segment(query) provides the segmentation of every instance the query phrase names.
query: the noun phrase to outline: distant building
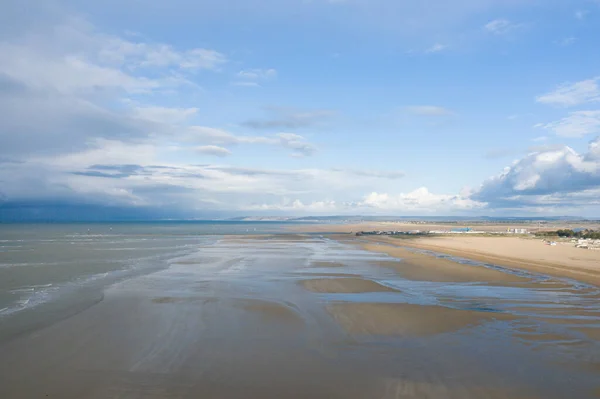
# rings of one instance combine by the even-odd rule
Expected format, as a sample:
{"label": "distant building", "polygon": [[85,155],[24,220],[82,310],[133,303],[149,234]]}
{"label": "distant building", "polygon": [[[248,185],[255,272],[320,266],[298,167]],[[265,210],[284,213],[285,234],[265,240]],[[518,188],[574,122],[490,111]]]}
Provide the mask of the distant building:
{"label": "distant building", "polygon": [[508,229],[508,232],[514,234],[526,234],[528,233],[527,229],[520,228],[517,228],[513,229]]}
{"label": "distant building", "polygon": [[464,228],[454,228],[450,231],[453,233],[468,233],[472,231],[472,229],[468,227]]}

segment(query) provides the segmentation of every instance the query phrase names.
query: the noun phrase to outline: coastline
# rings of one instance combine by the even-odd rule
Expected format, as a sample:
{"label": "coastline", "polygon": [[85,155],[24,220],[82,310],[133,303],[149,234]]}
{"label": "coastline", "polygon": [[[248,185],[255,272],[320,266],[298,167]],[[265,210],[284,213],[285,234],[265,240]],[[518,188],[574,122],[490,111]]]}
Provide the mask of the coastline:
{"label": "coastline", "polygon": [[[363,236],[359,238],[349,234],[359,231],[382,230],[389,230],[436,229],[440,225],[416,225],[392,223],[363,223],[353,224],[323,225],[295,228],[296,231],[310,232],[326,232],[333,233],[332,237],[344,241],[382,243],[396,246],[430,251],[480,262],[493,264],[516,270],[521,270],[549,275],[555,277],[572,279],[600,287],[600,251],[581,249],[563,243],[552,247],[544,244],[543,240],[534,238],[526,238],[515,236],[485,236],[462,234],[458,234],[450,236],[426,236],[397,238],[386,236]],[[498,226],[491,225],[484,227],[492,231],[498,231]]]}
{"label": "coastline", "polygon": [[467,399],[529,397],[560,398],[572,395],[586,399],[597,388],[599,303],[600,291],[576,282],[543,276],[512,273],[507,269],[474,266],[443,257],[346,235],[324,235],[298,234],[228,236],[195,244],[195,250],[169,260],[169,267],[131,277],[103,289],[104,300],[56,323],[9,340],[0,340],[0,398],[32,397],[147,397],[306,398],[397,398],[400,391],[408,398],[439,397]]}
{"label": "coastline", "polygon": [[[429,237],[403,240],[386,237],[369,237],[365,239],[371,242],[388,244],[396,246],[431,251],[448,255],[480,262],[494,264],[512,269],[544,274],[560,278],[568,278],[600,287],[600,252],[573,248],[573,251],[567,251],[572,248],[552,247],[544,245],[540,240],[536,240],[513,237]],[[539,251],[543,250],[552,251],[548,256],[553,256],[556,260],[538,260],[532,259]],[[531,251],[531,258],[527,256],[515,255],[515,247],[527,251]],[[484,249],[479,249],[478,244],[488,244]],[[492,249],[487,246],[497,245],[496,249]],[[472,245],[469,249],[464,247]]]}

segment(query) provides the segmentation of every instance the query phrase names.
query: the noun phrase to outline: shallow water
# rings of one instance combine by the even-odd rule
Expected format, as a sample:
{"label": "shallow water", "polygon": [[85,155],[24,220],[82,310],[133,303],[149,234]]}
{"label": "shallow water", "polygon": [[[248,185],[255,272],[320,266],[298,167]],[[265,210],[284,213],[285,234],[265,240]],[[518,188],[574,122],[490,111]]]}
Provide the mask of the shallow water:
{"label": "shallow water", "polygon": [[[32,397],[42,393],[62,397],[143,397],[176,398],[208,397],[243,398],[286,397],[359,398],[592,398],[600,386],[600,296],[597,288],[565,279],[522,273],[525,281],[498,286],[479,281],[455,283],[408,280],[387,265],[402,261],[318,236],[288,239],[281,235],[272,239],[203,237],[180,252],[168,254],[160,270],[124,280],[104,290],[103,302],[37,333],[34,341],[24,336],[0,346],[0,356],[6,360],[0,371],[0,397]],[[424,326],[417,315],[404,321],[418,333],[404,334],[358,333],[346,330],[332,316],[328,307],[337,304],[384,304],[433,306],[442,319]],[[305,290],[299,282],[305,279],[347,277],[368,279],[392,288],[398,292],[316,293]],[[447,330],[455,311],[472,313],[477,321]],[[493,267],[497,266],[468,262],[468,267]],[[33,387],[25,383],[34,377],[38,383]],[[424,317],[430,310],[422,306]],[[378,326],[365,326],[374,332]]]}
{"label": "shallow water", "polygon": [[167,260],[189,253],[200,246],[208,245],[215,241],[216,234],[232,234],[267,233],[281,231],[287,224],[258,222],[163,222],[141,223],[75,223],[53,224],[0,224],[0,323],[0,337],[68,315],[100,300],[104,288],[118,281],[167,267]]}
{"label": "shallow water", "polygon": [[[446,308],[515,315],[515,320],[486,323],[455,332],[423,337],[387,337],[375,336],[351,337],[351,345],[335,356],[347,357],[349,348],[359,368],[364,363],[381,373],[389,365],[397,370],[392,379],[422,380],[428,383],[437,378],[437,388],[454,380],[467,398],[472,394],[468,378],[486,381],[493,386],[500,380],[512,387],[522,387],[522,392],[539,394],[543,397],[587,397],[597,388],[600,375],[595,369],[600,363],[600,344],[593,334],[600,326],[600,293],[598,288],[567,279],[558,279],[531,273],[508,271],[529,278],[530,282],[517,283],[513,286],[489,286],[485,281],[466,283],[446,283],[406,280],[393,270],[381,267],[381,263],[401,261],[384,255],[358,250],[352,246],[323,238],[313,237],[302,242],[252,240],[230,243],[227,239],[180,259],[169,269],[159,274],[178,280],[176,296],[199,295],[195,286],[184,283],[199,278],[208,286],[219,288],[208,296],[221,298],[222,288],[238,299],[255,299],[279,304],[291,308],[307,327],[307,333],[325,347],[340,345],[347,337],[341,338],[322,309],[329,303],[351,302],[364,303],[391,303],[441,306]],[[400,292],[369,292],[353,294],[306,294],[296,282],[319,275],[335,278],[341,273],[363,277],[396,289]],[[508,270],[496,266],[458,260],[473,267],[491,267],[497,270]],[[456,368],[450,359],[460,358],[468,364]],[[405,357],[419,363],[419,369],[415,371]],[[337,262],[332,268],[323,267],[323,262]],[[381,359],[381,348],[388,348]],[[201,269],[193,269],[195,261]]]}

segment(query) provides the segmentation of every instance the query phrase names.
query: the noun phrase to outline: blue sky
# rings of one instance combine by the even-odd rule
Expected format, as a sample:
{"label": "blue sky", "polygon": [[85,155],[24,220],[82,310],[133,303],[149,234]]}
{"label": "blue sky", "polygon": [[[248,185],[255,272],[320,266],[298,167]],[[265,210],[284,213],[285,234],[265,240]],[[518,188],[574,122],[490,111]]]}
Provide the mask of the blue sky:
{"label": "blue sky", "polygon": [[179,215],[233,214],[566,215],[600,216],[600,2],[592,0],[467,0],[447,1],[335,0],[237,0],[225,2],[181,0],[33,1],[7,0],[0,8],[0,202],[57,203],[171,209]]}

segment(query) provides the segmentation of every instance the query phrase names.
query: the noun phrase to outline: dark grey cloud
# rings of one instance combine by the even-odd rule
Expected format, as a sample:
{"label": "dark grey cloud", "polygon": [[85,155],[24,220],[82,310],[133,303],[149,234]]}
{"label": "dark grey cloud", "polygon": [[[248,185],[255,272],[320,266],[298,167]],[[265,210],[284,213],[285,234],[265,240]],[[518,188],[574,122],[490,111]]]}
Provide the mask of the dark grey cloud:
{"label": "dark grey cloud", "polygon": [[27,86],[21,82],[17,80],[12,78],[6,74],[0,72],[0,97],[8,96],[12,96],[24,93],[28,90]]}
{"label": "dark grey cloud", "polygon": [[0,150],[0,156],[24,157],[34,154],[56,154],[80,150],[87,147],[90,140],[100,138],[129,140],[146,137],[151,131],[152,125],[143,121],[132,119],[125,115],[103,109],[84,99],[43,90],[28,89],[25,85],[12,84],[9,91],[0,92]]}
{"label": "dark grey cloud", "polygon": [[112,171],[120,172],[126,174],[133,174],[145,170],[144,166],[132,164],[126,164],[124,165],[93,165],[88,168],[89,169]]}
{"label": "dark grey cloud", "polygon": [[207,178],[205,174],[193,171],[185,168],[181,168],[164,166],[146,166],[130,164],[122,165],[93,165],[87,168],[83,171],[73,171],[71,174],[82,176],[108,178],[112,178],[116,179],[127,178],[133,176],[152,176],[158,174],[165,177],[194,178],[199,178],[203,179]]}
{"label": "dark grey cloud", "polygon": [[125,178],[131,176],[131,174],[117,173],[112,174],[108,173],[105,173],[97,171],[86,171],[82,172],[72,172],[72,174],[76,175],[92,177],[114,178],[118,179],[119,178]]}
{"label": "dark grey cloud", "polygon": [[130,164],[126,165],[93,165],[89,167],[84,171],[75,171],[70,173],[76,175],[92,177],[113,178],[117,179],[129,177],[133,175],[139,175],[144,174],[149,175],[151,172],[146,168],[140,165],[135,165]]}
{"label": "dark grey cloud", "polygon": [[197,212],[190,214],[189,210],[183,210],[175,207],[153,206],[108,205],[77,199],[60,199],[48,200],[39,199],[35,200],[25,200],[0,202],[0,221],[44,221],[59,222],[70,221],[122,221],[145,220],[178,219],[184,219],[190,217],[206,217],[209,213]]}
{"label": "dark grey cloud", "polygon": [[1,157],[0,155],[0,164],[21,164],[25,162],[23,161],[9,157]]}

